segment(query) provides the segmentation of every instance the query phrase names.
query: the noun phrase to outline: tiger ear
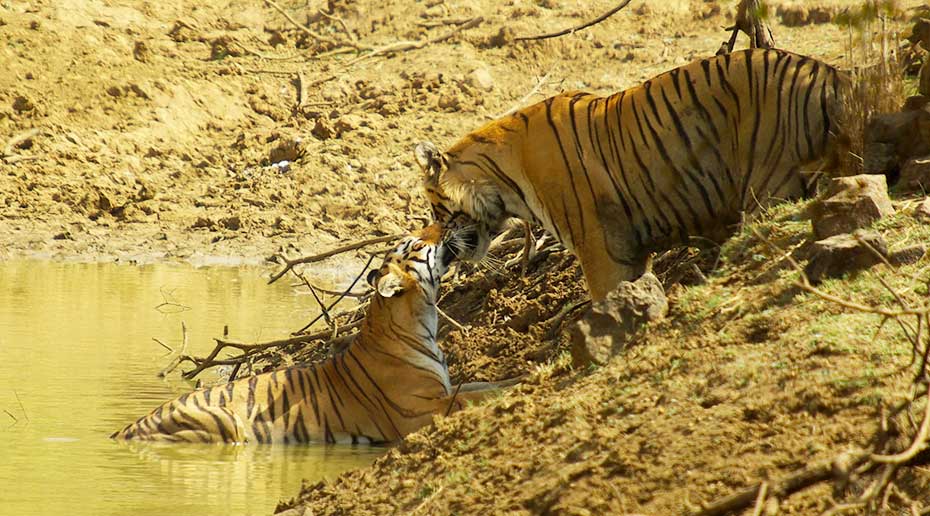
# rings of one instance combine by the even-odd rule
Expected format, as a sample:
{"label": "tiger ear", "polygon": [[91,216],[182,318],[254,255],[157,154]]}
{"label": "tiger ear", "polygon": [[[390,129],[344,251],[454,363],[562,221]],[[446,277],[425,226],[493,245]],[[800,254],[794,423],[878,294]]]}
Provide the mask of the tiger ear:
{"label": "tiger ear", "polygon": [[378,292],[382,297],[387,298],[393,297],[403,293],[404,289],[403,281],[399,269],[393,265],[387,273],[379,276],[376,280],[376,288]]}
{"label": "tiger ear", "polygon": [[425,141],[418,144],[415,149],[415,156],[418,164],[427,176],[427,181],[433,183],[437,183],[442,169],[442,164],[441,153],[435,145],[427,141]]}

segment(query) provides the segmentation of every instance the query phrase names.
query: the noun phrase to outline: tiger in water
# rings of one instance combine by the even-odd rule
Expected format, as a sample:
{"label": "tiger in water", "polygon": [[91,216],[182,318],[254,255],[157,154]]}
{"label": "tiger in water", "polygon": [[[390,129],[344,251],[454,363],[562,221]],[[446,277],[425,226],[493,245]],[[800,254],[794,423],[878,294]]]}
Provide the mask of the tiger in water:
{"label": "tiger in water", "polygon": [[457,238],[435,224],[403,239],[386,257],[381,267],[368,274],[368,281],[374,288],[369,308],[358,334],[346,349],[325,362],[309,366],[295,366],[188,393],[165,403],[115,434],[111,438],[194,443],[385,443],[395,441],[431,422],[434,415],[456,410],[516,382],[475,383],[452,386],[442,350],[437,346],[437,296],[440,280],[456,255]]}
{"label": "tiger in water", "polygon": [[466,135],[443,153],[427,141],[416,146],[416,160],[426,173],[424,187],[436,220],[448,227],[470,230],[462,259],[478,261],[486,254],[491,240],[511,217],[541,225],[578,257],[593,301],[600,301],[623,280],[633,280],[643,273],[649,253],[700,240],[719,242],[731,234],[743,215],[772,200],[795,198],[808,193],[801,168],[824,157],[828,169],[849,141],[840,131],[843,98],[851,88],[851,76],[817,60],[780,50],[753,49],[700,60],[665,73],[639,86],[605,97],[582,92],[565,92],[490,123]]}

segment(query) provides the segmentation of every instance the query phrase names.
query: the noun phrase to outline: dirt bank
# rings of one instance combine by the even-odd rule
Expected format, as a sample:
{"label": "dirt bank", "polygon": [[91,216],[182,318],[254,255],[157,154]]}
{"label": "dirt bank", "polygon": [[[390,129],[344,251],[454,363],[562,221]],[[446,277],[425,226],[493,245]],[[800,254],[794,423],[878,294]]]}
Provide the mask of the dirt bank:
{"label": "dirt bank", "polygon": [[[303,34],[274,9],[259,2],[220,1],[196,5],[128,1],[115,5],[99,1],[12,2],[0,6],[0,152],[12,154],[0,162],[0,259],[28,255],[105,260],[181,259],[207,263],[215,256],[258,261],[286,245],[310,253],[343,240],[403,232],[421,226],[429,213],[418,191],[419,176],[411,154],[414,144],[427,138],[443,146],[519,102],[544,75],[549,78],[526,103],[568,88],[607,92],[630,86],[692,58],[714,53],[724,36],[719,29],[731,21],[734,2],[674,1],[630,6],[607,22],[571,37],[517,45],[498,34],[530,35],[572,25],[605,11],[611,2],[369,2],[335,1],[283,6],[299,23],[308,23],[328,39],[351,40],[372,47],[439,37],[457,27],[449,22],[482,17],[481,23],[442,42],[409,51],[386,53],[350,66],[354,53],[315,58],[333,46]],[[814,24],[795,28],[778,27],[779,44],[835,62],[842,60],[842,37],[833,25]],[[339,19],[323,17],[321,7]]]}

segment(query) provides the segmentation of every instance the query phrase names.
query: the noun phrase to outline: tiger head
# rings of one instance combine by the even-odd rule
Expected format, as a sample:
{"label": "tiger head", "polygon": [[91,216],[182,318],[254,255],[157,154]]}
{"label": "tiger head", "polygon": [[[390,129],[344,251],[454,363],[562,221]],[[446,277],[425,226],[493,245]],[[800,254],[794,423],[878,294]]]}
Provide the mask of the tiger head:
{"label": "tiger head", "polygon": [[424,301],[429,304],[435,304],[440,280],[456,256],[455,248],[463,246],[454,232],[446,231],[438,224],[434,223],[411,236],[407,236],[392,250],[388,252],[381,267],[370,271],[366,279],[380,298],[406,299],[410,302]]}
{"label": "tiger head", "polygon": [[466,261],[480,261],[487,254],[492,238],[501,232],[509,216],[499,189],[480,167],[472,165],[469,160],[461,159],[450,160],[447,153],[441,153],[432,143],[424,142],[417,145],[415,152],[417,162],[425,173],[424,188],[432,209],[434,220],[447,230],[459,235],[462,245],[456,256]]}

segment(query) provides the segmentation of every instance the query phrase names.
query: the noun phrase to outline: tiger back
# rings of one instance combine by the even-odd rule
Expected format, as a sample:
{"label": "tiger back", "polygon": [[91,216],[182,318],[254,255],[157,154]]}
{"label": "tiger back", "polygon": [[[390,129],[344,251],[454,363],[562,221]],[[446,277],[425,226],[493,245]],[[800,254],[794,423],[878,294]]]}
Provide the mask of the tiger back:
{"label": "tiger back", "polygon": [[477,400],[499,387],[495,384],[468,384],[453,396],[445,359],[436,341],[437,327],[436,298],[440,279],[454,256],[453,242],[443,236],[437,224],[403,240],[385,259],[382,267],[369,273],[369,283],[376,289],[358,335],[343,352],[324,362],[310,366],[296,366],[233,381],[222,385],[189,393],[167,402],[110,437],[115,438],[174,442],[225,443],[371,443],[392,442],[429,423],[434,415],[462,408],[467,401]]}
{"label": "tiger back", "polygon": [[658,76],[636,87],[605,97],[579,92],[563,93],[494,121],[467,135],[443,153],[425,141],[416,148],[417,161],[426,172],[425,189],[437,220],[449,227],[475,227],[466,259],[479,260],[508,217],[539,224],[579,257],[593,300],[600,300],[622,280],[633,279],[642,273],[648,253],[708,239],[718,243],[731,233],[743,215],[772,200],[794,198],[806,193],[805,182],[800,172],[805,165],[837,153],[843,140],[838,119],[842,112],[841,96],[850,86],[849,76],[822,62],[780,50],[754,49],[697,61]]}

